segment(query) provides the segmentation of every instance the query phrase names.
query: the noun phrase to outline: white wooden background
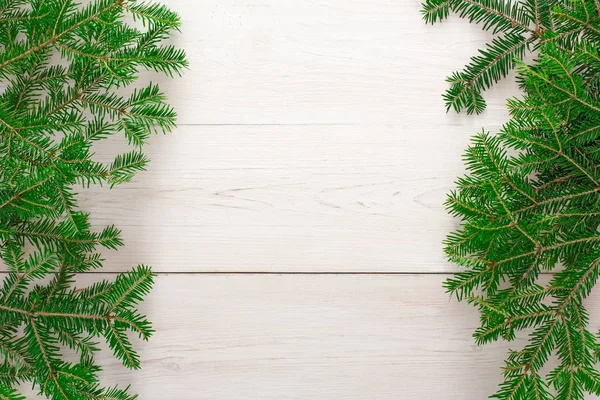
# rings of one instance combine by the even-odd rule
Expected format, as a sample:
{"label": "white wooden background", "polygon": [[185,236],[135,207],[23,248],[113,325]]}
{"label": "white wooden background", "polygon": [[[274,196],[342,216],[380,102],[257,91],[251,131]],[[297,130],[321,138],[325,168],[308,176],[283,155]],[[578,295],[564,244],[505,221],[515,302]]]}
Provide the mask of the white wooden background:
{"label": "white wooden background", "polygon": [[416,0],[164,0],[182,15],[184,32],[173,40],[188,51],[191,67],[183,79],[159,81],[180,114],[178,129],[171,135],[153,138],[149,151],[154,163],[132,184],[112,190],[95,190],[79,194],[84,209],[91,212],[99,226],[115,222],[124,232],[126,247],[108,256],[106,274],[82,276],[84,283],[146,262],[158,272],[156,288],[142,308],[155,323],[157,333],[150,343],[138,343],[144,370],[128,372],[108,355],[102,356],[106,384],[131,384],[142,400],[337,399],[483,399],[495,391],[508,345],[504,343],[478,348],[470,337],[479,322],[476,310],[448,298],[440,284],[456,268],[443,260],[441,240],[458,224],[442,209],[445,196],[463,170],[461,155],[471,135],[483,127],[493,131],[507,120],[505,98],[519,93],[512,79],[487,92],[488,110],[481,116],[445,114],[441,94],[446,89],[445,76],[464,65],[491,36],[457,17],[435,26],[423,25]]}

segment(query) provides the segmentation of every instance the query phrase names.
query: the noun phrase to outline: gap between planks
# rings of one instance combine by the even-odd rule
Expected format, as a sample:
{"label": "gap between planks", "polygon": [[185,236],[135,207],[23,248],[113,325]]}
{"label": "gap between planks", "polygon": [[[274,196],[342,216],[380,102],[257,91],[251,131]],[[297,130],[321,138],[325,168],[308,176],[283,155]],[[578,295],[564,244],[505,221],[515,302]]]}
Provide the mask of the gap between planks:
{"label": "gap between planks", "polygon": [[360,126],[400,126],[404,124],[397,123],[388,124],[368,123],[342,123],[333,122],[329,123],[182,123],[180,124],[178,123],[175,129],[181,127],[219,127],[223,126],[227,127],[236,126],[268,126],[266,127],[275,126],[343,126],[347,127]]}
{"label": "gap between planks", "polygon": [[[183,271],[173,271],[167,272],[161,271],[157,271],[153,274],[162,276],[173,275],[345,275],[364,275],[379,276],[383,275],[398,276],[425,276],[429,275],[440,276],[454,276],[453,272],[362,272],[358,271],[352,272],[334,272],[316,271],[312,272],[308,271],[193,271],[189,272]],[[76,273],[76,275],[115,275],[123,273],[128,271],[88,271]],[[538,275],[548,275],[552,276],[556,273],[544,271]],[[4,274],[9,273],[9,270],[0,270],[0,274]]]}

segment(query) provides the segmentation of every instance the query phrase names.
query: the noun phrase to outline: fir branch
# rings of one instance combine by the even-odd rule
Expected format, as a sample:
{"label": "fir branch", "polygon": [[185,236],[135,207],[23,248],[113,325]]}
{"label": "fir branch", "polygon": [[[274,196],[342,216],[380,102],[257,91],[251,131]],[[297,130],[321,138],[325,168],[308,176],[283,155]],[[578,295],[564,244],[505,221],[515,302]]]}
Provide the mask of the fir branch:
{"label": "fir branch", "polygon": [[[127,335],[131,331],[146,340],[154,333],[150,323],[136,308],[153,286],[153,276],[150,267],[140,266],[117,276],[113,283],[104,281],[82,288],[74,288],[75,274],[103,265],[97,247],[115,249],[122,245],[119,230],[112,225],[93,232],[88,215],[77,207],[76,186],[105,183],[112,186],[132,180],[149,163],[142,148],[151,134],[171,131],[176,115],[156,84],[134,89],[130,97],[122,97],[117,90],[134,82],[140,70],[154,70],[170,75],[179,74],[188,66],[184,51],[162,43],[181,25],[178,15],[162,5],[131,0],[94,0],[84,7],[74,1],[0,0],[0,24],[10,35],[0,34],[0,77],[7,87],[0,95],[0,221],[0,257],[10,270],[0,289],[0,399],[23,399],[13,388],[24,381],[33,384],[45,397],[62,400],[89,399],[134,400],[128,388],[102,388],[97,380],[98,367],[93,364],[94,355],[100,350],[94,339],[102,337],[127,368],[140,368],[140,359]],[[93,144],[119,133],[123,134],[136,146],[106,165],[93,160]],[[79,363],[65,363],[62,345],[80,354]],[[128,26],[124,21],[127,15],[143,22],[144,30]],[[62,65],[51,65],[52,54],[62,55]]]}
{"label": "fir branch", "polygon": [[[593,1],[571,2],[564,0],[529,0],[525,1],[469,0],[425,0],[422,6],[423,19],[428,23],[434,23],[445,18],[452,12],[475,23],[481,23],[483,29],[499,35],[494,38],[478,56],[473,57],[463,71],[457,72],[449,77],[450,87],[443,96],[447,110],[453,109],[458,112],[464,110],[468,113],[480,113],[487,107],[481,93],[507,75],[519,61],[523,60],[530,52],[538,50],[544,44],[553,43],[565,52],[582,43],[597,43],[600,39],[600,31],[597,27],[600,21],[599,10]],[[587,77],[590,83],[600,76],[599,70],[597,75]]]}
{"label": "fir branch", "polygon": [[[460,230],[449,235],[445,243],[447,258],[465,268],[445,283],[446,289],[460,300],[466,300],[478,308],[481,315],[481,326],[475,332],[475,339],[479,345],[502,339],[513,340],[523,329],[530,329],[529,342],[523,349],[509,352],[504,370],[504,380],[493,398],[504,400],[541,399],[583,399],[586,392],[600,396],[600,373],[595,369],[598,351],[597,338],[591,333],[584,303],[600,276],[600,168],[600,98],[597,93],[600,68],[597,48],[599,9],[594,1],[562,3],[530,0],[513,7],[524,7],[524,18],[535,24],[535,32],[528,39],[539,52],[536,62],[531,66],[515,60],[524,96],[508,101],[512,118],[495,136],[484,132],[476,135],[465,156],[468,174],[457,181],[458,189],[450,194],[446,203],[449,212],[463,220]],[[493,59],[481,57],[468,66],[455,85],[469,81],[463,77],[487,67],[497,74],[477,86],[468,97],[446,98],[450,102],[457,98],[455,108],[478,112],[482,110],[480,93],[509,70],[494,67]],[[517,25],[510,28],[503,26],[504,35],[494,40],[502,46],[511,43],[506,38],[522,28]],[[559,365],[547,374],[543,372],[552,352],[558,355]],[[538,280],[543,270],[555,272],[553,279],[545,285]],[[489,27],[497,20],[476,14]],[[468,1],[461,5],[466,10],[472,4]]]}

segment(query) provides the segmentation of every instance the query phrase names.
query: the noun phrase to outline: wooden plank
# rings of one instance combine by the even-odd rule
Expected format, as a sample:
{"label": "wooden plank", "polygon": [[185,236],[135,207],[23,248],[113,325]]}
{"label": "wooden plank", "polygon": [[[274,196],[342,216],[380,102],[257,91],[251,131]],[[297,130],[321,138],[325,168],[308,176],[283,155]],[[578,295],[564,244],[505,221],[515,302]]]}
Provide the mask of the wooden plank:
{"label": "wooden plank", "polygon": [[[513,83],[498,86],[487,96],[491,101],[489,111],[478,117],[443,113],[441,98],[446,74],[461,66],[490,35],[454,17],[435,27],[426,27],[420,19],[418,2],[406,0],[385,2],[320,0],[279,2],[262,0],[217,1],[169,0],[169,5],[183,14],[184,34],[173,39],[190,52],[191,68],[183,80],[160,81],[180,113],[182,125],[172,137],[156,138],[150,150],[154,163],[135,185],[120,187],[113,196],[98,190],[82,195],[85,210],[92,211],[96,224],[117,223],[124,231],[127,247],[111,259],[108,270],[118,270],[143,261],[162,271],[285,271],[440,272],[454,269],[443,261],[440,242],[457,224],[442,211],[444,196],[463,167],[459,158],[471,134],[483,127],[495,129],[507,119],[503,98],[516,90]],[[119,144],[114,143],[106,150],[114,152]],[[268,124],[241,127],[232,124]]]}
{"label": "wooden plank", "polygon": [[[156,335],[149,343],[136,343],[143,360],[142,371],[128,372],[105,354],[100,361],[105,368],[102,379],[105,384],[131,384],[144,400],[179,399],[183,400],[296,399],[438,399],[451,400],[482,399],[493,393],[501,378],[501,368],[508,347],[517,349],[525,345],[523,340],[477,347],[470,336],[478,324],[478,312],[471,306],[450,301],[440,285],[445,276],[331,275],[197,275],[177,274],[157,277],[156,288],[142,307],[155,323]],[[597,290],[587,302],[592,320],[590,327],[595,332],[600,325],[599,312],[600,297]],[[99,279],[88,275],[85,279]]]}
{"label": "wooden plank", "polygon": [[[183,79],[169,80],[155,76],[178,110],[181,124],[291,124],[342,123],[365,124],[417,123],[410,134],[420,134],[429,127],[449,121],[464,121],[470,117],[444,116],[441,94],[446,87],[445,78],[454,71],[462,68],[492,36],[479,27],[454,17],[434,27],[425,25],[420,16],[420,1],[410,0],[377,1],[303,0],[168,0],[169,6],[181,13],[183,22],[182,34],[176,36],[172,41],[189,51],[190,67]],[[505,119],[505,99],[518,93],[512,78],[485,95],[491,105],[478,125],[486,125]]]}
{"label": "wooden plank", "polygon": [[[516,89],[513,84],[501,85],[489,94],[490,110],[483,117],[444,114],[441,99],[446,74],[462,65],[490,35],[456,18],[434,27],[424,26],[414,0],[384,1],[357,0],[351,1],[168,0],[168,4],[183,15],[184,33],[173,40],[188,50],[192,66],[183,80],[161,81],[181,115],[180,124],[227,124],[216,126],[181,126],[173,136],[155,138],[150,151],[154,162],[134,185],[125,186],[109,194],[101,189],[82,195],[84,210],[91,211],[97,226],[112,222],[123,228],[127,247],[110,257],[109,270],[119,270],[143,261],[161,271],[291,271],[434,272],[454,270],[442,260],[440,241],[457,225],[440,207],[454,179],[462,170],[461,155],[470,135],[483,127],[495,129],[507,119],[503,98]],[[116,142],[106,152],[124,151]],[[269,124],[242,127],[230,124]]]}
{"label": "wooden plank", "polygon": [[[124,230],[125,248],[109,256],[108,269],[117,271],[140,262],[150,264],[161,272],[198,271],[409,272],[454,272],[455,266],[444,262],[441,244],[446,234],[456,228],[458,221],[447,215],[443,207],[446,193],[453,188],[453,180],[464,171],[460,156],[468,143],[468,128],[454,125],[432,126],[418,135],[410,134],[410,125],[388,126],[182,126],[174,135],[155,137],[148,149],[152,160],[149,170],[139,175],[135,183],[122,186],[111,191],[107,188],[81,192],[82,209],[91,213],[96,226],[115,224]],[[100,159],[109,161],[107,154],[121,146],[104,148]]]}

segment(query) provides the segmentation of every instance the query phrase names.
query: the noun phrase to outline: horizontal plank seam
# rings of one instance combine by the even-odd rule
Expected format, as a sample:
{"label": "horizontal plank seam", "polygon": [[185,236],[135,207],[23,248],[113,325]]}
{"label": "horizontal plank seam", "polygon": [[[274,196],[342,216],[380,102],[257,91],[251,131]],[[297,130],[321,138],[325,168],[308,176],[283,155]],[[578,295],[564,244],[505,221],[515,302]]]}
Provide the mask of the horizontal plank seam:
{"label": "horizontal plank seam", "polygon": [[199,127],[205,126],[209,127],[214,126],[349,126],[363,126],[367,125],[376,126],[391,126],[400,125],[402,124],[366,123],[178,123],[176,127],[194,126]]}
{"label": "horizontal plank seam", "polygon": [[[366,272],[362,271],[354,272],[334,272],[312,271],[281,271],[277,272],[273,271],[171,271],[167,272],[163,271],[153,271],[157,275],[376,275],[420,276],[436,275],[445,276],[451,276],[455,274],[451,272]],[[77,273],[79,275],[105,275],[109,274],[114,275],[122,273],[127,271],[89,271]],[[543,272],[539,275],[554,275],[554,272]],[[4,270],[0,270],[0,274],[8,273],[10,271]]]}

